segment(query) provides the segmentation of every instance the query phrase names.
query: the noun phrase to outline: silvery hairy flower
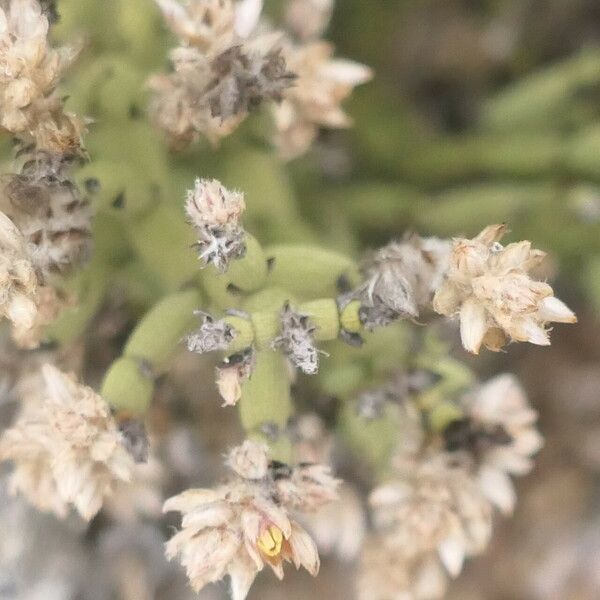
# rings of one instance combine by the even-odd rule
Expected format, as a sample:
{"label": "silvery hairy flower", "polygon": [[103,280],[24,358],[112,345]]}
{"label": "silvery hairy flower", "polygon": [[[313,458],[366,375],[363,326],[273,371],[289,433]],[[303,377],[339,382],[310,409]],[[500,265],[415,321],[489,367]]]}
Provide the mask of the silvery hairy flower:
{"label": "silvery hairy flower", "polygon": [[437,291],[434,298],[434,308],[439,314],[460,318],[462,344],[469,352],[478,353],[482,345],[497,352],[509,341],[526,341],[540,345],[550,344],[547,328],[549,322],[575,323],[577,317],[565,304],[556,298],[550,285],[530,278],[529,271],[541,262],[545,255],[542,251],[532,249],[530,242],[524,241],[503,246],[499,242],[506,232],[505,225],[493,225],[486,228],[472,240],[458,238],[454,240],[448,273],[445,281]]}
{"label": "silvery hairy flower", "polygon": [[220,395],[223,400],[223,406],[235,406],[240,399],[242,394],[241,385],[250,378],[254,368],[255,360],[254,349],[250,348],[245,351],[226,358],[216,369],[216,384]]}
{"label": "silvery hairy flower", "polygon": [[320,351],[314,346],[313,334],[316,328],[312,323],[308,315],[298,314],[287,303],[280,314],[280,320],[281,326],[280,335],[273,340],[273,348],[280,348],[290,360],[292,364],[306,374],[314,374],[318,372]]}
{"label": "silvery hairy flower", "polygon": [[[286,494],[279,491],[294,475],[296,468],[270,461],[266,446],[252,441],[247,441],[230,453],[227,463],[234,475],[230,481],[214,489],[192,489],[170,499],[165,504],[164,511],[176,511],[183,514],[182,529],[167,544],[166,552],[169,559],[179,556],[193,588],[198,591],[208,583],[217,581],[229,574],[233,600],[243,600],[258,572],[268,564],[279,579],[283,578],[283,561],[291,562],[298,568],[302,566],[315,576],[319,569],[319,559],[316,547],[310,536],[290,515]],[[298,478],[295,485],[306,485],[307,502],[296,505],[294,495],[294,508],[313,508],[317,496],[325,501],[338,483],[335,479],[311,471],[310,482],[306,483],[303,476]],[[322,486],[323,490],[317,494],[315,486]]]}
{"label": "silvery hairy flower", "polygon": [[347,296],[346,300],[358,299],[361,303],[360,316],[363,323],[368,329],[386,325],[397,319],[418,317],[420,312],[430,307],[434,292],[439,287],[447,270],[450,251],[450,245],[447,241],[436,238],[422,238],[417,235],[411,235],[400,241],[394,241],[373,253],[365,262],[363,269],[364,284]]}
{"label": "silvery hairy flower", "polygon": [[25,140],[34,140],[38,148],[62,153],[74,146],[80,147],[80,138],[84,125],[75,117],[63,112],[61,99],[55,91],[64,72],[72,63],[78,54],[76,49],[66,47],[55,49],[50,47],[47,39],[49,26],[48,19],[37,0],[13,0],[4,8],[0,7],[0,126],[15,136]]}
{"label": "silvery hairy flower", "polygon": [[245,238],[245,232],[240,222],[241,216],[245,209],[244,195],[240,192],[226,189],[219,181],[202,179],[197,178],[193,190],[188,190],[185,208],[190,222],[194,227],[198,236],[196,246],[199,252],[199,258],[205,265],[212,264],[219,271],[224,273],[227,269],[230,261],[242,257],[246,251]]}
{"label": "silvery hairy flower", "polygon": [[199,329],[187,336],[187,346],[189,351],[201,354],[226,349],[234,338],[235,333],[234,329],[223,320],[215,320],[209,315],[200,310],[194,313],[202,318],[202,323]]}
{"label": "silvery hairy flower", "polygon": [[467,467],[450,454],[439,453],[429,456],[417,457],[412,461],[403,460],[394,480],[375,488],[370,497],[376,531],[382,536],[382,551],[410,561],[417,559],[434,558],[440,561],[449,575],[456,577],[461,571],[465,558],[482,552],[488,544],[491,535],[492,515],[491,505],[481,492],[475,479]]}
{"label": "silvery hairy flower", "polygon": [[286,27],[293,35],[297,39],[301,41],[306,41],[318,38],[322,35],[328,26],[333,12],[334,4],[334,0],[288,0],[285,12],[285,23]]}
{"label": "silvery hairy flower", "polygon": [[44,278],[57,273],[64,274],[81,265],[89,259],[92,249],[92,214],[89,198],[83,194],[73,180],[71,169],[73,165],[71,157],[38,151],[28,156],[19,173],[5,177],[0,206],[18,227],[26,239],[28,250],[35,268]]}
{"label": "silvery hairy flower", "polygon": [[515,377],[509,374],[503,374],[495,377],[463,397],[460,404],[466,415],[465,419],[450,426],[445,433],[447,448],[455,450],[465,450],[471,453],[475,460],[476,475],[479,487],[486,497],[504,513],[509,514],[513,511],[517,496],[510,476],[521,476],[529,473],[533,466],[532,456],[540,450],[544,442],[536,427],[537,413],[530,406],[525,392]]}
{"label": "silvery hairy flower", "polygon": [[43,367],[45,386],[41,402],[28,402],[14,426],[5,432],[0,442],[0,458],[11,461],[16,465],[10,481],[13,492],[22,494],[40,510],[52,512],[61,517],[67,516],[69,505],[73,505],[82,517],[89,521],[100,509],[105,497],[111,494],[116,483],[130,481],[135,462],[123,446],[121,434],[106,402],[90,388],[79,384],[72,378],[49,364]]}
{"label": "silvery hairy flower", "polygon": [[310,146],[316,137],[320,128],[334,129],[350,127],[352,121],[342,108],[342,102],[349,97],[355,86],[368,82],[372,77],[371,69],[363,65],[347,60],[333,59],[334,47],[325,41],[314,41],[299,45],[289,41],[283,46],[283,53],[288,69],[297,77],[293,85],[284,91],[282,101],[272,107],[276,131],[274,142],[281,156],[286,160],[290,160],[304,153]]}
{"label": "silvery hairy flower", "polygon": [[213,144],[229,134],[242,122],[249,112],[266,100],[279,101],[283,91],[292,84],[294,77],[288,70],[280,49],[279,34],[255,33],[262,8],[262,0],[242,0],[236,3],[231,0],[192,0],[184,6],[176,0],[157,0],[168,24],[183,44],[170,53],[174,73],[153,76],[148,84],[155,94],[149,110],[157,125],[167,133],[173,146],[177,148],[185,147],[203,135]]}

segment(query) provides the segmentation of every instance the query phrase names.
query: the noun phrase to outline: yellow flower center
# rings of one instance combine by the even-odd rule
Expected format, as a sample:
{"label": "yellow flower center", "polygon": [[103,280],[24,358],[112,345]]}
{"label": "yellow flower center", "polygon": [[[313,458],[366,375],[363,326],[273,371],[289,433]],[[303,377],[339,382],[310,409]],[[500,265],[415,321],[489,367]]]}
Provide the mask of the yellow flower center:
{"label": "yellow flower center", "polygon": [[281,530],[274,525],[271,525],[263,531],[257,541],[257,546],[266,556],[273,557],[278,556],[281,552],[283,541],[283,534]]}

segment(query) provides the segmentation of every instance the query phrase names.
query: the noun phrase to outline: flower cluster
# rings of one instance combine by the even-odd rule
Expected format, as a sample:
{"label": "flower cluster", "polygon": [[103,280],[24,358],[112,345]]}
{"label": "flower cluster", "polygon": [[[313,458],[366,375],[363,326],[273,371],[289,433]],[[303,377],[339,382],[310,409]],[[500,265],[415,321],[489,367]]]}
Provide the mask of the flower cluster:
{"label": "flower cluster", "polygon": [[167,543],[167,557],[179,556],[194,589],[198,591],[208,583],[217,581],[229,574],[233,600],[243,600],[258,572],[268,565],[279,579],[283,578],[283,562],[292,562],[298,569],[301,565],[314,576],[319,571],[319,557],[315,544],[308,534],[290,514],[292,510],[314,510],[334,499],[338,482],[330,474],[327,468],[317,465],[302,465],[291,467],[268,459],[267,447],[248,440],[229,454],[227,463],[234,476],[230,481],[214,489],[192,489],[170,499],[165,504],[164,511],[176,511],[183,514],[182,529]]}
{"label": "flower cluster", "polygon": [[178,37],[181,45],[170,53],[173,73],[156,75],[148,82],[155,95],[149,109],[157,126],[165,131],[173,148],[184,148],[204,135],[213,145],[234,131],[250,112],[267,100],[272,104],[276,132],[274,141],[283,157],[293,158],[306,151],[316,136],[320,127],[337,128],[350,126],[351,121],[341,108],[341,103],[348,97],[355,86],[370,80],[371,70],[350,61],[332,60],[333,45],[316,39],[326,27],[332,8],[332,2],[292,2],[288,8],[286,19],[290,34],[282,30],[271,31],[267,24],[259,22],[263,0],[193,0],[184,6],[177,0],[156,0],[168,25]]}
{"label": "flower cluster", "polygon": [[443,315],[459,317],[462,343],[466,350],[478,354],[482,345],[497,352],[510,341],[526,341],[540,345],[549,345],[547,326],[549,322],[575,323],[576,318],[573,312],[562,302],[554,296],[552,288],[546,283],[534,280],[528,273],[546,257],[542,251],[532,249],[530,242],[524,241],[503,246],[499,242],[506,232],[506,225],[493,225],[486,228],[472,240],[460,238],[454,239],[450,264],[445,281],[436,292],[433,303],[435,311]]}
{"label": "flower cluster", "polygon": [[48,42],[48,18],[37,0],[12,0],[6,9],[0,8],[0,126],[14,136],[26,142],[34,142],[38,149],[60,154],[80,150],[80,140],[85,124],[76,117],[63,111],[63,102],[57,91],[57,86],[63,74],[76,58],[78,51],[74,48],[51,48]]}
{"label": "flower cluster", "polygon": [[461,399],[460,405],[466,415],[464,420],[454,422],[445,431],[446,447],[453,451],[467,451],[474,459],[476,466],[476,476],[479,487],[486,497],[505,514],[512,513],[516,500],[516,495],[510,476],[524,476],[533,468],[532,457],[542,448],[543,440],[536,427],[537,414],[530,406],[524,391],[515,377],[509,374],[503,374],[493,378]]}
{"label": "flower cluster", "polygon": [[213,264],[218,271],[225,272],[231,260],[242,257],[246,251],[245,238],[245,232],[240,223],[240,219],[245,209],[244,195],[240,192],[227,190],[218,180],[206,180],[197,178],[193,190],[188,190],[185,208],[190,222],[194,227],[198,236],[196,246],[199,252],[199,258],[204,265]]}
{"label": "flower cluster", "polygon": [[[84,121],[66,112],[57,87],[64,72],[76,58],[78,52],[72,48],[52,48],[48,43],[49,19],[53,14],[53,3],[47,2],[42,6],[35,0],[13,0],[0,7],[0,127],[16,139],[20,170],[3,178],[0,199],[0,209],[16,226],[22,239],[19,245],[20,266],[28,263],[26,294],[31,301],[27,310],[18,317],[9,316],[15,327],[15,338],[22,346],[33,347],[38,345],[46,325],[56,317],[67,303],[57,281],[49,282],[56,274],[63,274],[87,260],[91,251],[91,212],[88,200],[73,181],[71,168],[85,156],[81,138],[85,128]],[[13,294],[11,287],[15,279],[8,276],[3,296],[9,301]],[[7,254],[7,262],[13,262],[14,249]],[[2,218],[2,227],[11,229]],[[25,277],[24,270],[18,278]]]}
{"label": "flower cluster", "polygon": [[[445,593],[448,577],[456,577],[461,571],[465,558],[481,553],[491,538],[493,506],[508,514],[514,509],[515,495],[510,475],[524,475],[532,468],[532,456],[541,448],[542,440],[535,426],[536,414],[529,406],[525,395],[515,378],[509,375],[500,375],[463,396],[458,403],[465,419],[453,421],[445,428],[441,439],[425,436],[419,419],[410,418],[410,412],[405,412],[404,424],[412,422],[412,429],[404,432],[394,460],[394,477],[371,492],[370,501],[373,513],[374,529],[363,550],[359,580],[359,597],[366,599],[410,598],[425,599],[441,598]],[[403,410],[409,411],[411,402],[407,400]]]}
{"label": "flower cluster", "polygon": [[283,95],[283,100],[272,108],[276,131],[274,142],[281,157],[290,161],[306,152],[317,136],[321,128],[336,129],[351,127],[352,121],[343,109],[342,104],[351,94],[354,88],[369,81],[372,76],[371,70],[366,66],[347,60],[333,58],[334,48],[331,43],[317,39],[301,44],[290,41],[284,46],[283,54],[289,68],[296,76],[295,85],[289,88]]}
{"label": "flower cluster", "polygon": [[106,402],[90,388],[77,384],[74,379],[48,364],[42,368],[45,384],[39,401],[28,401],[14,426],[6,431],[0,441],[0,459],[13,461],[15,468],[10,482],[13,492],[22,494],[40,510],[52,512],[61,517],[65,517],[71,504],[83,518],[90,520],[101,508],[104,498],[112,493],[116,483],[130,481],[135,462],[125,448],[121,434]]}
{"label": "flower cluster", "polygon": [[[491,508],[466,468],[448,454],[438,454],[430,457],[417,458],[413,461],[403,461],[399,479],[374,490],[371,496],[376,532],[374,538],[381,560],[377,561],[371,554],[375,549],[370,545],[366,546],[359,597],[366,599],[400,598],[404,593],[407,597],[426,598],[440,598],[445,588],[446,574],[455,577],[460,573],[465,558],[484,551],[491,536]],[[369,565],[374,565],[377,574],[382,570],[391,571],[379,582],[373,581],[373,573]],[[433,588],[427,596],[420,591],[424,586]],[[395,589],[388,590],[392,582]]]}
{"label": "flower cluster", "polygon": [[177,0],[157,0],[168,25],[179,38],[181,45],[170,53],[174,73],[156,75],[148,82],[155,95],[150,110],[157,125],[165,131],[173,147],[185,147],[202,135],[215,145],[223,137],[230,134],[244,119],[249,112],[266,100],[279,100],[284,89],[293,83],[293,75],[287,71],[286,64],[281,54],[278,36],[255,33],[263,3],[256,0],[194,0],[185,6]]}

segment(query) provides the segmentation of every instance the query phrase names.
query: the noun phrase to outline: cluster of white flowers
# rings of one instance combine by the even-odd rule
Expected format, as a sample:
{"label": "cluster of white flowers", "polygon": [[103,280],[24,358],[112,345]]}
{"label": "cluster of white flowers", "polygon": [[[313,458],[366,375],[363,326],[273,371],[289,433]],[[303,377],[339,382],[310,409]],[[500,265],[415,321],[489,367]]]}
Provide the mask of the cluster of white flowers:
{"label": "cluster of white flowers", "polygon": [[309,535],[292,516],[292,510],[312,511],[335,499],[338,482],[330,474],[327,468],[317,465],[301,465],[293,467],[268,460],[267,446],[248,440],[230,453],[227,462],[233,473],[232,480],[214,489],[192,489],[170,499],[165,504],[164,511],[177,511],[183,514],[182,529],[167,543],[167,557],[179,556],[193,587],[197,592],[208,583],[217,581],[229,574],[233,600],[244,600],[258,572],[268,565],[279,579],[283,578],[283,562],[292,562],[298,569],[301,565],[314,576],[318,573],[320,563],[316,546]]}
{"label": "cluster of white flowers", "polygon": [[63,111],[63,102],[57,91],[57,86],[64,72],[76,58],[78,51],[74,48],[51,48],[48,42],[49,21],[37,0],[11,0],[6,9],[0,6],[0,126],[13,135],[27,142],[33,141],[38,149],[60,154],[78,152],[81,146],[81,136],[86,125],[80,119]]}
{"label": "cluster of white flowers", "polygon": [[[13,322],[16,342],[26,347],[34,347],[39,343],[46,325],[54,319],[68,303],[55,282],[51,286],[49,279],[58,273],[65,273],[86,260],[91,252],[91,213],[88,200],[74,183],[70,171],[73,165],[85,155],[81,138],[86,126],[82,120],[64,111],[63,102],[57,87],[64,72],[76,58],[78,52],[72,48],[52,48],[49,43],[49,15],[53,14],[51,2],[43,8],[36,0],[12,0],[0,5],[0,127],[18,141],[18,157],[23,161],[19,172],[4,177],[0,191],[3,237],[14,239],[3,260],[14,266],[17,254],[20,272],[16,280],[9,265],[2,295],[8,305],[14,296],[15,283],[18,278],[24,294],[30,301],[27,307],[21,302],[21,313],[6,315]],[[9,223],[9,219],[16,226],[18,234]]]}
{"label": "cluster of white flowers", "polygon": [[252,110],[265,101],[272,101],[276,133],[274,141],[283,158],[293,158],[306,151],[316,136],[320,127],[331,128],[347,127],[352,123],[340,106],[356,86],[371,79],[371,70],[354,62],[333,59],[333,45],[316,39],[326,27],[332,8],[332,2],[296,1],[289,4],[286,21],[291,31],[272,31],[266,23],[260,21],[263,0],[192,0],[184,5],[177,0],[156,0],[169,26],[178,37],[181,45],[170,53],[174,73],[155,75],[148,84],[155,94],[150,110],[157,125],[166,132],[172,145],[177,148],[185,147],[203,135],[214,144],[234,131]]}
{"label": "cluster of white flowers", "polygon": [[[431,439],[415,430],[403,436],[394,461],[395,469],[393,479],[375,488],[369,497],[373,513],[374,529],[363,550],[359,580],[359,597],[370,600],[382,600],[412,598],[419,600],[440,598],[444,595],[449,577],[455,577],[461,572],[465,558],[482,553],[491,538],[493,506],[508,514],[514,509],[515,494],[510,475],[525,475],[532,467],[532,456],[541,448],[542,440],[535,426],[537,415],[530,407],[523,391],[513,376],[500,375],[462,397],[459,404],[466,418],[451,424],[444,430],[443,439]],[[418,419],[405,419],[421,429]]]}
{"label": "cluster of white flowers", "polygon": [[547,326],[548,322],[575,323],[577,317],[565,304],[556,298],[549,284],[532,279],[529,273],[545,257],[545,253],[532,249],[530,242],[524,241],[503,246],[499,242],[506,232],[506,225],[493,225],[486,228],[472,240],[460,238],[454,239],[450,263],[445,282],[436,292],[433,303],[434,309],[443,316],[459,316],[462,342],[466,350],[478,354],[482,345],[497,352],[510,341],[526,341],[540,345],[549,345]]}
{"label": "cluster of white flowers", "polygon": [[70,505],[74,506],[83,518],[90,520],[101,508],[104,498],[112,493],[116,483],[130,481],[134,467],[134,460],[123,444],[122,436],[106,402],[90,388],[80,385],[72,378],[50,365],[45,365],[42,370],[45,382],[39,402],[28,401],[14,426],[6,431],[0,441],[0,459],[13,461],[15,467],[10,482],[12,491],[23,495],[40,510],[52,512],[61,517],[66,516]]}

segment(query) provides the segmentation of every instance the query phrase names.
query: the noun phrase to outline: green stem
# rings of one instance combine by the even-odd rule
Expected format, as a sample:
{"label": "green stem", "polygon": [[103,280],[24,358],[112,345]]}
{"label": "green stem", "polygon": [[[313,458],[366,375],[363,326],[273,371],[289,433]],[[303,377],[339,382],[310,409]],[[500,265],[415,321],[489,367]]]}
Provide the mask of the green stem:
{"label": "green stem", "polygon": [[167,296],[147,313],[135,329],[125,347],[123,356],[112,364],[105,377],[101,392],[103,396],[114,409],[141,415],[146,411],[151,401],[154,388],[154,377],[164,370],[185,333],[190,329],[193,323],[193,311],[201,305],[201,296],[197,290],[189,289]]}
{"label": "green stem", "polygon": [[359,272],[353,260],[345,255],[332,251],[312,246],[296,245],[280,245],[266,248],[265,253],[272,264],[267,280],[268,286],[279,287],[287,290],[300,300],[307,300],[327,296],[335,296],[338,292],[338,280],[342,277],[346,277],[351,284],[357,284],[360,280]]}
{"label": "green stem", "polygon": [[280,433],[284,432],[293,413],[293,405],[290,392],[289,372],[284,357],[277,352],[267,351],[257,352],[255,368],[251,377],[242,387],[242,397],[238,404],[241,423],[249,437],[261,439],[267,442],[271,447],[273,458],[284,461],[289,461],[291,454],[291,448],[290,441],[283,435],[279,435],[276,440],[271,439],[265,432],[265,426],[276,425]]}

